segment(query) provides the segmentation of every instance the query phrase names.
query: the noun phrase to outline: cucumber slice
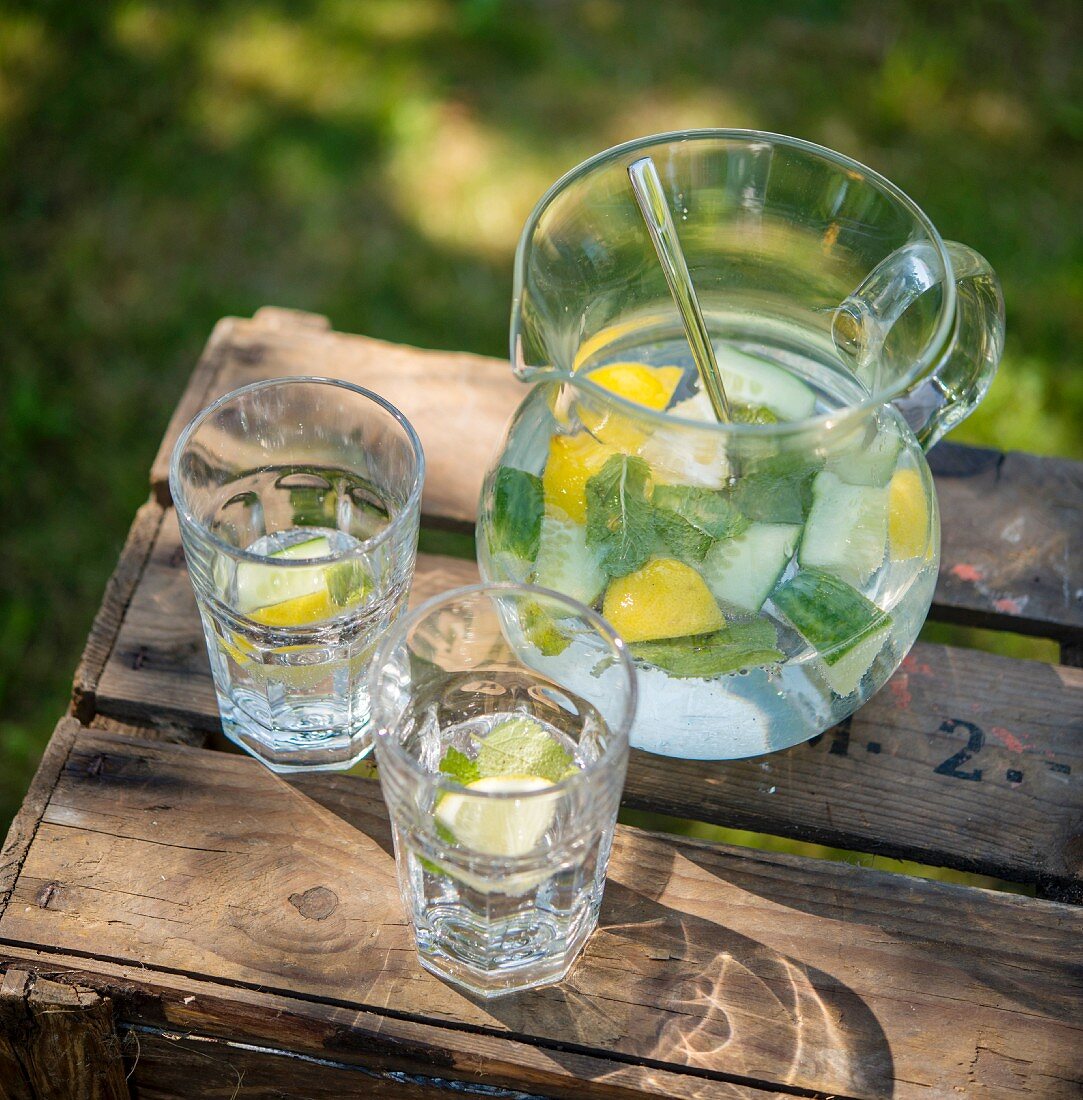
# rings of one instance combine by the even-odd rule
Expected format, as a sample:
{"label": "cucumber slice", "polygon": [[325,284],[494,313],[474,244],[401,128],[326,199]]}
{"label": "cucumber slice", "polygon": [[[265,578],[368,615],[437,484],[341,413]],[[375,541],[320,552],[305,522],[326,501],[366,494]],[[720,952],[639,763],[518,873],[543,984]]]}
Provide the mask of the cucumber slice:
{"label": "cucumber slice", "polygon": [[797,524],[777,524],[755,523],[739,536],[717,541],[708,552],[702,564],[701,573],[716,600],[750,612],[759,612],[792,558],[800,536],[801,526]]}
{"label": "cucumber slice", "polygon": [[715,343],[716,357],[728,397],[731,401],[745,405],[767,407],[783,421],[796,421],[811,416],[815,408],[815,393],[810,387],[781,366],[741,352],[724,343]]}
{"label": "cucumber slice", "polygon": [[874,486],[881,487],[887,485],[897,465],[902,445],[902,437],[894,426],[888,426],[875,432],[872,437],[831,456],[824,467],[849,485]]}
{"label": "cucumber slice", "polygon": [[872,665],[890,634],[892,617],[853,588],[826,572],[809,568],[796,574],[776,591],[772,598],[773,604],[818,653],[820,670],[834,693],[845,697],[856,691],[862,678]]}
{"label": "cucumber slice", "polygon": [[845,483],[835,474],[826,470],[817,475],[812,485],[813,501],[801,544],[799,559],[802,566],[821,568],[854,586],[864,584],[883,563],[887,544],[888,495],[886,489],[872,486],[856,486]]}
{"label": "cucumber slice", "polygon": [[607,579],[596,556],[587,546],[585,526],[576,523],[568,517],[548,511],[541,521],[539,544],[532,583],[561,592],[589,606],[599,599]]}
{"label": "cucumber slice", "polygon": [[332,552],[329,539],[324,535],[290,545],[272,553],[269,557],[290,560],[299,560],[320,558],[329,556]]}
{"label": "cucumber slice", "polygon": [[[237,609],[243,613],[316,593],[327,589],[329,569],[325,566],[281,568],[254,562],[242,561],[236,567]],[[298,560],[326,557],[331,554],[330,541],[325,537],[318,537],[285,547],[268,555],[269,559]]]}

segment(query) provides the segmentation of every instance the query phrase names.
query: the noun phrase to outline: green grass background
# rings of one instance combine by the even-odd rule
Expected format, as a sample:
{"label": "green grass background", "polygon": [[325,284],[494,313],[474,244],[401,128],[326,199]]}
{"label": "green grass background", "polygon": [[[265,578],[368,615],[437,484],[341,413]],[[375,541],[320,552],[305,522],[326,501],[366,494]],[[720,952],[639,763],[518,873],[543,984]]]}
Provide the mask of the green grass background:
{"label": "green grass background", "polygon": [[607,145],[646,133],[691,126],[746,126],[786,132],[827,144],[876,167],[916,197],[943,231],[983,251],[1003,278],[1008,314],[1007,352],[992,396],[955,438],[1042,453],[1083,456],[1083,375],[1079,362],[1083,308],[1079,198],[1083,190],[1083,97],[1078,83],[1079,5],[1068,3],[902,3],[555,0],[351,0],[206,3],[0,1],[0,516],[0,831],[14,810],[68,693],[73,668],[132,515],[147,493],[146,472],[169,415],[215,319],[273,303],[325,313],[337,328],[420,345],[504,355],[512,257],[519,229],[536,198],[558,174]]}

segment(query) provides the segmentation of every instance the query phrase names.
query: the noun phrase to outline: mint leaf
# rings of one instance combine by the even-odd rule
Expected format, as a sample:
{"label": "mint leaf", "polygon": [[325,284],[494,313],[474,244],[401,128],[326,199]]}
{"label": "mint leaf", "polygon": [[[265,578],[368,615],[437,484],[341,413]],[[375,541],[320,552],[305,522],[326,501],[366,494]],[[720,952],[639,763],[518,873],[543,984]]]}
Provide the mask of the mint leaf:
{"label": "mint leaf", "polygon": [[538,476],[513,467],[501,466],[496,472],[492,496],[492,551],[510,551],[523,558],[534,560],[537,553],[544,507],[542,481]]}
{"label": "mint leaf", "polygon": [[733,423],[752,424],[773,424],[779,422],[779,418],[769,407],[735,403],[731,403],[731,419]]}
{"label": "mint leaf", "polygon": [[544,656],[557,656],[567,648],[572,640],[560,630],[554,618],[538,603],[533,601],[524,605],[522,612],[522,625],[527,639],[537,646]]}
{"label": "mint leaf", "polygon": [[620,454],[610,457],[600,471],[586,482],[587,515],[586,544],[598,554],[600,567],[611,577],[623,576],[643,566],[649,558],[655,543],[653,509],[647,497],[647,486],[650,476],[650,469],[646,462],[635,456]]}
{"label": "mint leaf", "polygon": [[660,641],[636,643],[629,646],[633,655],[662,669],[677,678],[709,678],[738,670],[781,662],[785,657],[777,647],[777,631],[773,624],[763,618],[747,623],[734,624],[711,634]]}
{"label": "mint leaf", "polygon": [[440,772],[450,776],[464,787],[482,777],[478,762],[454,747],[449,747],[442,758],[439,767]]}
{"label": "mint leaf", "polygon": [[720,492],[693,486],[661,485],[655,487],[652,500],[655,510],[655,529],[661,539],[675,556],[687,562],[701,562],[715,541],[740,535],[750,526],[750,521]]}
{"label": "mint leaf", "polygon": [[475,762],[481,777],[516,775],[535,776],[554,783],[564,778],[573,762],[572,756],[555,741],[536,719],[525,715],[506,721],[492,730],[481,742]]}
{"label": "mint leaf", "polygon": [[345,607],[361,599],[370,588],[368,575],[363,563],[356,559],[336,563],[328,567],[326,573],[326,581],[329,594],[333,603],[338,606]]}
{"label": "mint leaf", "polygon": [[751,520],[759,522],[786,523],[803,523],[812,504],[812,482],[822,463],[810,460],[805,453],[779,453],[762,459],[743,470],[731,494],[732,503]]}

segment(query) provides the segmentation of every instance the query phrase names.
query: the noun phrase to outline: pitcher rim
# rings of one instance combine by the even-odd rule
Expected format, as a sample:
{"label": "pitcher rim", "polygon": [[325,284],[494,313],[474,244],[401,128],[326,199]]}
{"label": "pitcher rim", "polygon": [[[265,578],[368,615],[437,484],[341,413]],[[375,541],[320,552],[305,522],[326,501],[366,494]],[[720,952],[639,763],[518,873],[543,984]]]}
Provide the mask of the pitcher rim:
{"label": "pitcher rim", "polygon": [[936,328],[909,370],[893,384],[875,392],[863,400],[798,420],[766,424],[724,423],[695,420],[652,409],[618,395],[574,371],[553,368],[555,376],[646,420],[709,431],[730,432],[748,437],[799,434],[804,432],[828,430],[888,403],[907,392],[940,361],[953,342],[958,322],[953,268],[944,241],[928,215],[906,192],[873,168],[834,150],[802,138],[762,130],[735,128],[696,128],[663,132],[626,141],[595,154],[565,172],[543,194],[530,213],[519,238],[514,261],[509,348],[510,363],[516,369],[517,341],[521,333],[518,321],[524,281],[526,252],[539,220],[556,195],[603,163],[652,147],[702,140],[762,141],[791,148],[820,158],[847,170],[856,171],[914,217],[934,247],[944,270],[943,292]]}

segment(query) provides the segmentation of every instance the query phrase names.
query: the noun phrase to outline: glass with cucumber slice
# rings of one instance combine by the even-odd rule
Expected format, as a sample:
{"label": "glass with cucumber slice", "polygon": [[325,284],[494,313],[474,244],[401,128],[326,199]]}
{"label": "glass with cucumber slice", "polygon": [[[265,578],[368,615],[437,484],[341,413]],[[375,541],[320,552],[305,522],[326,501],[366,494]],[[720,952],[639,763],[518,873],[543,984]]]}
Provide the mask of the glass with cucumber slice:
{"label": "glass with cucumber slice", "polygon": [[[640,708],[631,743],[667,755],[714,758],[750,755],[805,740],[845,717],[881,685],[910,646],[926,611],[935,579],[936,523],[927,469],[902,419],[889,410],[876,409],[861,421],[803,434],[790,426],[853,401],[853,382],[795,362],[794,351],[720,342],[715,346],[733,408],[733,427],[720,427],[679,340],[650,342],[597,367],[582,365],[583,389],[539,396],[536,417],[549,417],[550,432],[512,433],[482,495],[478,556],[486,579],[527,581],[565,593],[601,612],[626,640],[639,672]],[[526,613],[515,631],[537,667],[571,682],[592,676],[592,662],[556,619]]]}

